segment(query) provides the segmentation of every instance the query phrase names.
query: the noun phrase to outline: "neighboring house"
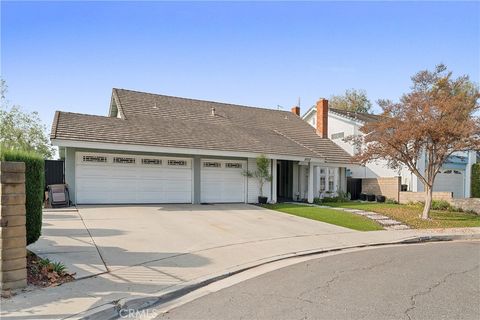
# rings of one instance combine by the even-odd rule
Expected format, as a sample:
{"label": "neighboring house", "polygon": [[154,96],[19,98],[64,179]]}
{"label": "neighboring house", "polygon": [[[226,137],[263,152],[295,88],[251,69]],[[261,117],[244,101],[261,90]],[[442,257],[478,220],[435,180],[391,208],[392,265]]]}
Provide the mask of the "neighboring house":
{"label": "neighboring house", "polygon": [[[328,107],[328,100],[326,103],[318,104],[312,107],[304,114],[302,118],[313,127],[327,127],[328,137],[351,155],[355,155],[358,151],[356,147],[350,141],[346,141],[346,137],[364,134],[359,130],[365,123],[379,120],[382,116],[373,114],[353,112],[331,108]],[[470,177],[472,164],[476,163],[476,152],[459,152],[448,158],[436,178],[434,185],[434,191],[441,191],[452,192],[455,198],[459,198],[470,197]],[[411,172],[406,168],[399,170],[395,170],[388,168],[386,161],[379,160],[370,163],[365,166],[354,165],[350,165],[347,170],[347,176],[354,179],[358,179],[401,176],[402,186],[407,191],[423,192],[423,185],[419,179]],[[425,163],[424,156],[419,163],[419,169],[424,171]]]}
{"label": "neighboring house", "polygon": [[264,186],[264,195],[272,202],[284,200],[307,200],[313,202],[320,181],[333,192],[346,191],[346,168],[351,160],[350,155],[326,137],[319,136],[316,131],[300,118],[300,109],[295,107],[290,112],[160,95],[113,88],[108,117],[56,111],[51,136],[52,144],[58,146],[60,155],[65,161],[65,178],[69,188],[72,201],[77,204],[122,203],[256,203],[259,195],[258,181],[253,177],[245,177],[244,170],[256,171],[256,157],[264,153],[271,161],[272,181]]}

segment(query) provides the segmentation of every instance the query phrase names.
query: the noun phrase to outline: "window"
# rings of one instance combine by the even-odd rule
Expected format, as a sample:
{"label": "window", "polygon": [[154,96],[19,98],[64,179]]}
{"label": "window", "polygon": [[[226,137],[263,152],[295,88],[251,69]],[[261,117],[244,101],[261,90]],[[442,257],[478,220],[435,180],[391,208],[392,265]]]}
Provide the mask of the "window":
{"label": "window", "polygon": [[143,158],[142,160],[142,164],[147,165],[160,165],[162,164],[162,160],[158,159],[153,159]]}
{"label": "window", "polygon": [[460,171],[456,170],[452,171],[455,173],[453,174],[462,174]]}
{"label": "window", "polygon": [[217,162],[204,162],[203,165],[203,167],[208,168],[219,168],[221,167],[221,163]]}
{"label": "window", "polygon": [[168,160],[168,162],[167,162],[169,166],[187,166],[187,161],[185,160]]}
{"label": "window", "polygon": [[326,191],[326,168],[319,168],[320,181],[319,182],[319,191],[320,193]]}
{"label": "window", "polygon": [[446,174],[451,174],[452,172],[452,170],[447,170],[442,173]]}
{"label": "window", "polygon": [[107,162],[107,158],[104,156],[92,156],[87,155],[83,156],[83,162],[92,162],[101,163],[105,163]]}
{"label": "window", "polygon": [[338,132],[340,133],[335,133],[331,135],[331,139],[333,140],[337,139],[341,139],[344,138],[344,132]]}
{"label": "window", "polygon": [[135,164],[135,158],[127,157],[114,157],[113,160],[114,163],[123,164]]}
{"label": "window", "polygon": [[242,168],[242,164],[240,163],[226,163],[225,166],[227,168],[241,169]]}
{"label": "window", "polygon": [[326,177],[321,175],[320,180],[319,192],[324,192],[326,187]]}
{"label": "window", "polygon": [[328,183],[328,190],[331,191],[335,191],[335,169],[328,169],[329,176]]}

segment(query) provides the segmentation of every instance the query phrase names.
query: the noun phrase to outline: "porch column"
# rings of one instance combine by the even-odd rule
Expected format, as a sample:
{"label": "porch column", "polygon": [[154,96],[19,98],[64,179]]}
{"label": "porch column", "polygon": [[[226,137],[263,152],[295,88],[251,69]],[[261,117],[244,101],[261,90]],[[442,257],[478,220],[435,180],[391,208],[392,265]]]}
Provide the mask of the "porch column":
{"label": "porch column", "polygon": [[314,168],[313,163],[309,162],[308,182],[307,199],[308,203],[313,203],[314,198],[313,187]]}
{"label": "porch column", "polygon": [[272,191],[271,198],[271,203],[277,203],[277,161],[276,159],[272,159],[272,171],[271,169],[272,177],[272,182],[271,193]]}

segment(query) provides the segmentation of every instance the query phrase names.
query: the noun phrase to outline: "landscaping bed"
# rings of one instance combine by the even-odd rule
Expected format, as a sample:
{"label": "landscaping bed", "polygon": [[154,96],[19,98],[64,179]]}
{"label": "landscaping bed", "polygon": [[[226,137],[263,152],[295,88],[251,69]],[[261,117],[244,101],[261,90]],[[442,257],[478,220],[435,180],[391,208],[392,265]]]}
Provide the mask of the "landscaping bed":
{"label": "landscaping bed", "polygon": [[463,212],[459,212],[451,210],[431,210],[430,215],[431,219],[427,220],[420,219],[423,207],[420,205],[408,205],[381,203],[363,202],[351,201],[349,202],[328,202],[322,204],[328,206],[337,207],[357,209],[379,213],[381,214],[402,222],[413,228],[423,229],[424,228],[444,228],[467,227],[480,227],[480,216],[473,213]]}
{"label": "landscaping bed", "polygon": [[377,223],[365,217],[342,211],[334,210],[299,204],[271,204],[263,205],[263,207],[285,213],[301,217],[319,221],[344,227],[359,231],[366,231],[383,230],[383,228]]}
{"label": "landscaping bed", "polygon": [[47,259],[43,259],[39,257],[32,252],[28,251],[27,256],[27,284],[42,287],[50,287],[57,286],[64,283],[74,281],[74,274],[67,272],[65,266],[61,263],[57,262],[53,262]]}

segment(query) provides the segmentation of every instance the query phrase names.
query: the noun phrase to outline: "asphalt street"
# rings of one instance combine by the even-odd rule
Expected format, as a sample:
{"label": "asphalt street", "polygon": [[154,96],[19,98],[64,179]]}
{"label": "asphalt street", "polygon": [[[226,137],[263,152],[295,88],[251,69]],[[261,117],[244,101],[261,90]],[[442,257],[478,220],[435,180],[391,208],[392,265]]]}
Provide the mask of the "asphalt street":
{"label": "asphalt street", "polygon": [[312,260],[273,271],[210,294],[171,310],[167,313],[159,315],[158,319],[324,319],[480,319],[480,242],[467,241],[419,244],[384,247],[345,253]]}

